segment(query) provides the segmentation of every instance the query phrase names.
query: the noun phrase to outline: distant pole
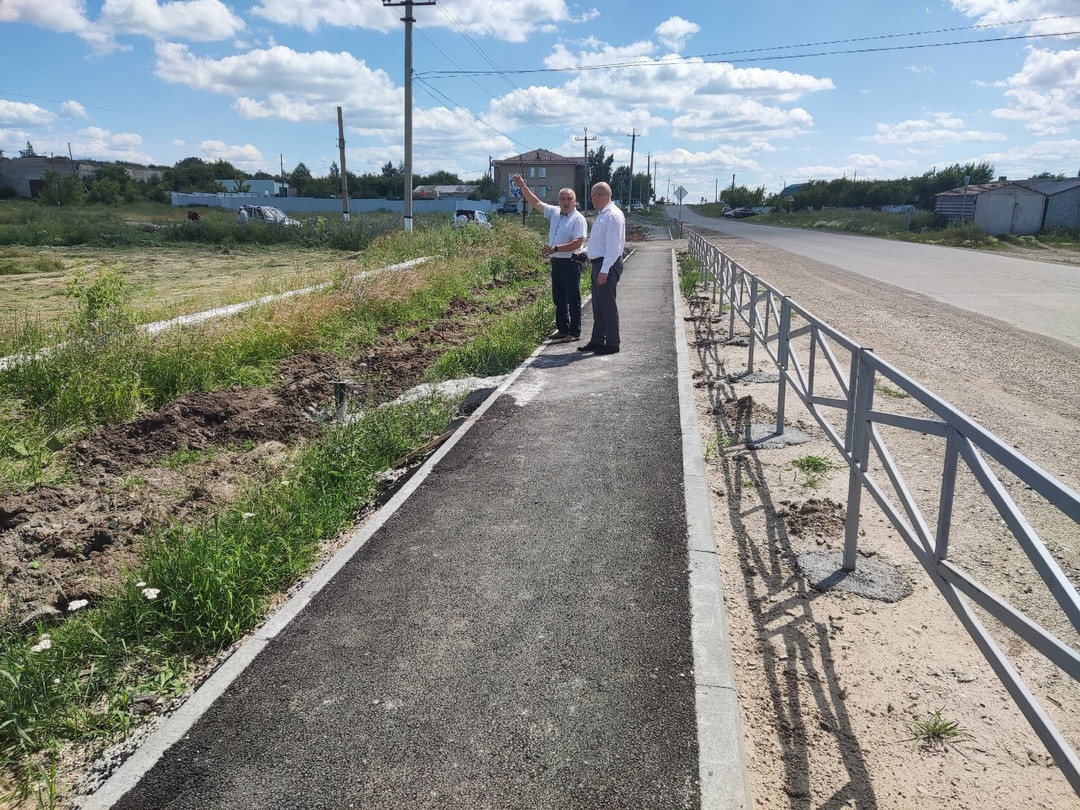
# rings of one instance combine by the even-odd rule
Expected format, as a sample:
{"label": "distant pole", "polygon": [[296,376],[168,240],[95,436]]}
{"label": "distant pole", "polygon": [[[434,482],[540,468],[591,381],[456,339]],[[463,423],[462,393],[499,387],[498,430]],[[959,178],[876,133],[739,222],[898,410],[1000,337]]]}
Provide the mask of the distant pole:
{"label": "distant pole", "polygon": [[337,111],[339,138],[340,176],[340,184],[342,203],[343,221],[348,222],[350,217],[349,210],[349,199],[347,183],[347,178],[345,144],[343,125],[343,116],[342,109],[339,105]]}
{"label": "distant pole", "polygon": [[584,138],[575,138],[575,140],[584,141],[584,155],[585,159],[584,178],[584,185],[583,206],[585,211],[588,210],[590,198],[589,187],[588,143],[589,139],[587,133],[587,127],[584,127]]}
{"label": "distant pole", "polygon": [[403,180],[404,202],[404,230],[411,233],[413,224],[412,173],[412,89],[413,70],[412,65],[412,26],[415,21],[412,15],[413,5],[435,5],[436,0],[383,0],[383,7],[405,6],[405,16],[401,18],[405,24],[404,89],[404,176]]}
{"label": "distant pole", "polygon": [[714,180],[714,203],[718,202],[719,199],[718,194],[718,178]]}
{"label": "distant pole", "polygon": [[631,156],[629,170],[629,183],[628,198],[627,205],[632,204],[633,200],[633,178],[634,156],[636,137],[636,129],[634,129],[631,134],[626,136],[632,138]]}
{"label": "distant pole", "polygon": [[[732,195],[734,195],[735,183],[735,179],[736,175],[734,173],[732,177],[732,182],[731,189]],[[731,204],[730,201],[729,204]]]}

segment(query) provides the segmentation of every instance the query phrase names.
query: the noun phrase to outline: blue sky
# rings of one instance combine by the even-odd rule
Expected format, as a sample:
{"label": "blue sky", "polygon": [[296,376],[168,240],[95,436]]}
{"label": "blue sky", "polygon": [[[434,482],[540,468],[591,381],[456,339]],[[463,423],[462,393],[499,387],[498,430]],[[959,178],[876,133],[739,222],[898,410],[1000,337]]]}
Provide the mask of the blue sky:
{"label": "blue sky", "polygon": [[[968,161],[989,161],[998,174],[1017,179],[1045,171],[1076,176],[1080,163],[1080,0],[815,0],[777,0],[644,3],[603,0],[442,0],[414,8],[414,171],[446,169],[469,179],[485,173],[489,161],[537,148],[580,155],[584,134],[626,164],[635,132],[635,172],[654,162],[659,193],[683,184],[694,201],[734,182],[777,192],[786,183],[841,177],[890,179]],[[227,160],[247,171],[289,171],[302,161],[317,176],[338,160],[337,106],[343,107],[348,170],[362,174],[403,159],[404,27],[401,8],[384,7],[381,0],[0,0],[0,148],[11,158],[30,141],[37,153],[169,165],[187,156]]]}

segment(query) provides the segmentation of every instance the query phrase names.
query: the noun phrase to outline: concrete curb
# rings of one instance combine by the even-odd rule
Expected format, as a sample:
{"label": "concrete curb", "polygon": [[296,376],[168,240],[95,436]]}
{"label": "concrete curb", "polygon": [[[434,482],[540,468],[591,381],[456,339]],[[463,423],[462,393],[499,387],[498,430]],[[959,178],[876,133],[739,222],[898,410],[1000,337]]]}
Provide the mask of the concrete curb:
{"label": "concrete curb", "polygon": [[675,306],[675,335],[678,369],[678,388],[683,444],[683,462],[688,544],[691,612],[691,632],[694,652],[701,800],[701,810],[749,810],[753,807],[742,735],[740,713],[718,566],[711,501],[706,474],[684,327],[685,311],[679,283],[677,256],[672,249],[672,278]]}

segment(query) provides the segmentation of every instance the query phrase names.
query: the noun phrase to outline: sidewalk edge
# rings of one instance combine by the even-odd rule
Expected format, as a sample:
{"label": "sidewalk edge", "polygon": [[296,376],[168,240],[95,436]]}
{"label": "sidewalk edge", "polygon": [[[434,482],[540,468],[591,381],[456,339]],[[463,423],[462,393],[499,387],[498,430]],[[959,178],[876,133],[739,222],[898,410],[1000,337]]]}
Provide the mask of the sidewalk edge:
{"label": "sidewalk edge", "polygon": [[711,501],[706,474],[684,326],[685,310],[680,288],[676,251],[671,249],[671,268],[674,297],[676,349],[689,560],[689,576],[699,757],[700,805],[703,810],[752,810],[752,803],[739,708],[717,557]]}

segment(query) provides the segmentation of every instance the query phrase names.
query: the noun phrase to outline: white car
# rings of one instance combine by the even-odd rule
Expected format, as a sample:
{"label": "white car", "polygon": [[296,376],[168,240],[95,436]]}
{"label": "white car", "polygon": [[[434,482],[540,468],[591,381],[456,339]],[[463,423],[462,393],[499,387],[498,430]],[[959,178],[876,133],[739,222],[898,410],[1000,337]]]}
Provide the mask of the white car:
{"label": "white car", "polygon": [[475,225],[489,230],[492,226],[484,211],[469,209],[458,209],[455,213],[453,224],[454,227],[464,227],[470,225]]}
{"label": "white car", "polygon": [[[241,205],[236,212],[238,221],[254,220],[289,227],[296,227],[302,225],[299,221],[290,217],[280,209],[272,206]],[[241,216],[241,212],[245,213],[246,217]]]}

